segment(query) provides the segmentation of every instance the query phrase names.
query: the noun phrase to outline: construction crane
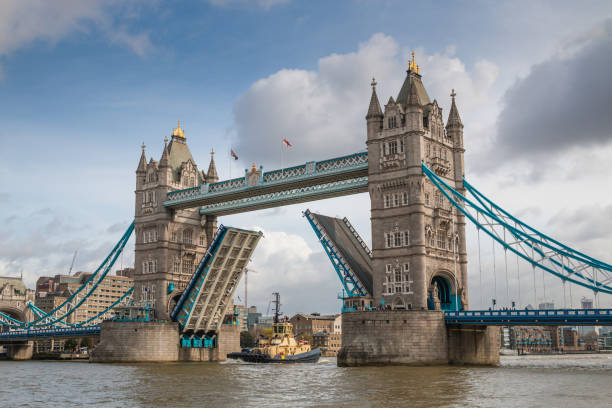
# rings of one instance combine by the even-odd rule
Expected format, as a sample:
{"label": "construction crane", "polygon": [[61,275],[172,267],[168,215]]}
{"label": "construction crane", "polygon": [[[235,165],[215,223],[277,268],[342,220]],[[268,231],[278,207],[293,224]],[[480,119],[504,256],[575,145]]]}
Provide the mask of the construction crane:
{"label": "construction crane", "polygon": [[245,313],[249,314],[248,313],[248,297],[247,299],[248,293],[248,274],[249,272],[260,273],[255,270],[248,268],[245,267],[244,269],[245,283],[244,287],[245,291],[244,301],[245,307]]}
{"label": "construction crane", "polygon": [[68,273],[69,277],[71,274],[72,270],[75,263],[76,258],[78,251],[79,250],[75,250],[73,257]]}

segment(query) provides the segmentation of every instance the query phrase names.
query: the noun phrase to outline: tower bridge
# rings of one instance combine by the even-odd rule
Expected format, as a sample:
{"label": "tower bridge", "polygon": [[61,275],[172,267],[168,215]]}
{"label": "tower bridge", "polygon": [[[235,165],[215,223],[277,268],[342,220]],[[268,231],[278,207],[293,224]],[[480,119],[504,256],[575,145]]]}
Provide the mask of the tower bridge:
{"label": "tower bridge", "polygon": [[371,248],[348,221],[306,211],[304,215],[326,252],[344,288],[343,346],[338,362],[345,365],[461,363],[494,364],[499,361],[494,325],[557,324],[612,324],[611,309],[540,311],[474,311],[469,308],[467,272],[466,223],[470,223],[504,249],[532,267],[561,280],[564,286],[580,285],[598,293],[612,294],[612,267],[556,241],[515,218],[465,180],[463,126],[453,89],[449,114],[445,122],[437,100],[430,100],[413,57],[397,98],[390,97],[382,110],[374,79],[366,118],[366,151],[271,171],[253,165],[242,177],[220,181],[212,152],[207,172],[199,169],[189,150],[185,133],[179,123],[165,142],[160,160],[147,159],[144,143],[136,172],[135,220],[90,280],[94,283],[103,280],[133,232],[135,236],[135,287],[122,304],[114,305],[115,319],[103,321],[104,313],[81,325],[66,323],[64,318],[75,311],[91,292],[77,293],[50,314],[37,314],[26,321],[0,312],[0,325],[9,330],[0,334],[0,342],[74,334],[80,331],[99,331],[102,339],[94,354],[94,361],[217,360],[236,348],[239,331],[228,314],[235,289],[263,234],[216,224],[218,216],[365,192],[371,197]]}

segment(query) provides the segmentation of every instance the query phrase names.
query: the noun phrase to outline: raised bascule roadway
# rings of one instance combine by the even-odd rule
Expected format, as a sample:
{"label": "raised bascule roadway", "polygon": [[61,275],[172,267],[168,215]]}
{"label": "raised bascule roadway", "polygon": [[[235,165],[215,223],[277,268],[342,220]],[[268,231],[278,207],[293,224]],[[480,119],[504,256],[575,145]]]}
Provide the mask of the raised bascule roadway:
{"label": "raised bascule roadway", "polygon": [[[572,309],[572,285],[592,290],[597,304],[600,294],[612,295],[612,266],[563,244],[518,219],[475,188],[464,177],[463,127],[453,93],[450,111],[446,123],[436,100],[430,101],[413,58],[400,93],[381,109],[374,80],[367,116],[367,151],[272,171],[254,165],[241,177],[219,182],[213,155],[207,172],[199,171],[187,146],[183,128],[175,127],[170,144],[166,138],[161,161],[146,160],[144,147],[137,171],[135,220],[87,283],[50,314],[28,305],[35,317],[29,322],[0,311],[0,343],[24,348],[31,339],[101,334],[97,361],[218,360],[237,347],[237,331],[231,309],[233,293],[263,234],[251,231],[215,224],[218,216],[366,192],[371,198],[371,249],[347,219],[330,217],[307,210],[303,213],[329,258],[343,288],[343,347],[337,362],[347,365],[457,363],[495,364],[499,360],[494,325],[612,325],[612,309]],[[508,255],[533,268],[535,301],[535,270],[563,282],[563,310],[470,310],[468,302],[466,222],[475,225],[478,236],[478,266],[482,280],[480,235],[484,235],[502,248],[508,281]],[[135,287],[107,310],[85,322],[69,323],[69,318],[89,297],[111,269],[134,231],[136,238]],[[570,293],[570,308],[566,303],[566,287]],[[153,341],[159,349],[146,349]]]}

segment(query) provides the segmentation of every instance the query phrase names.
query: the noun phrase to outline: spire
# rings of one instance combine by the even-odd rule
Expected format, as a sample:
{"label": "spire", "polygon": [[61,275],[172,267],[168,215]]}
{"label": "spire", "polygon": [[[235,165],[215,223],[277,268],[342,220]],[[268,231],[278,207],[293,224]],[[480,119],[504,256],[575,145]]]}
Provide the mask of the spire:
{"label": "spire", "polygon": [[413,72],[420,75],[420,73],[419,66],[416,64],[415,59],[415,53],[413,50],[411,54],[412,55],[412,59],[409,63],[409,67],[408,70],[409,72]]}
{"label": "spire", "polygon": [[136,171],[139,172],[145,172],[146,170],[146,157],[145,152],[146,146],[143,140],[142,147],[142,152],[138,166]]}
{"label": "spire", "polygon": [[455,102],[455,98],[456,94],[453,88],[452,91],[450,95],[452,99],[451,106],[448,118],[446,128],[452,127],[463,127],[461,119]]}
{"label": "spire", "polygon": [[214,160],[214,150],[211,149],[211,158],[207,174],[207,181],[208,183],[212,183],[217,182],[219,178],[217,172]]}
{"label": "spire", "polygon": [[162,155],[160,161],[160,167],[165,167],[169,166],[168,151],[168,139],[166,136],[164,139],[164,147]]}
{"label": "spire", "polygon": [[372,78],[372,84],[371,82],[372,89],[372,93],[370,102],[368,112],[365,119],[376,118],[383,118],[383,114],[376,92],[376,88],[377,82],[376,84],[375,78]]}

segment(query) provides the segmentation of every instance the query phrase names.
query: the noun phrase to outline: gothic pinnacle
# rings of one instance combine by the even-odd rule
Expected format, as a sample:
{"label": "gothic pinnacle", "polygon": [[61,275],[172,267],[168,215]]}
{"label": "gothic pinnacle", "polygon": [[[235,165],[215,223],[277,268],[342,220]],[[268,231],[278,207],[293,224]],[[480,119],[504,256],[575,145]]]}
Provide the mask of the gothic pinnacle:
{"label": "gothic pinnacle", "polygon": [[367,114],[365,119],[376,118],[383,118],[383,114],[376,92],[376,86],[377,84],[375,78],[372,78],[371,87],[372,85],[372,93],[370,102]]}

